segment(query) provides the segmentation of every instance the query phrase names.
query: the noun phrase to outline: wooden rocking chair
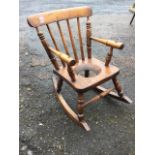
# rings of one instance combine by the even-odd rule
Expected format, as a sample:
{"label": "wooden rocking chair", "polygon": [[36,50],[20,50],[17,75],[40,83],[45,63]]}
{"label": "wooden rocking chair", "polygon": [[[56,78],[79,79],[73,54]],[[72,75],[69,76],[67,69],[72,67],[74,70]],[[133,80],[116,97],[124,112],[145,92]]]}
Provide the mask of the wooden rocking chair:
{"label": "wooden rocking chair", "polygon": [[[50,12],[46,12],[30,16],[27,19],[29,25],[35,28],[43,46],[44,47],[51,62],[54,66],[53,72],[57,78],[53,77],[53,81],[56,94],[61,106],[62,106],[67,115],[76,123],[87,131],[91,130],[84,118],[84,109],[88,105],[107,95],[128,103],[133,103],[128,97],[124,95],[121,87],[116,77],[119,73],[119,68],[109,64],[111,60],[113,53],[113,48],[122,49],[123,47],[123,43],[117,42],[110,40],[104,39],[100,39],[92,36],[91,31],[91,26],[90,17],[92,14],[92,9],[89,7],[77,7],[75,8],[63,9]],[[63,81],[67,82],[78,94],[77,105],[77,114],[73,111],[69,105],[64,99],[62,95],[60,94],[63,82]],[[93,41],[98,42],[105,45],[111,47],[106,57],[105,62],[103,62],[93,57],[92,58],[92,54],[91,43]],[[80,47],[81,58],[78,57],[76,47],[75,49],[75,44],[70,24],[70,19],[73,19],[74,17],[77,21],[78,35]],[[58,47],[51,29],[49,24],[55,22],[56,22],[62,41],[66,54],[61,52]],[[63,33],[60,24],[62,20],[66,21],[74,56],[74,58],[71,57],[69,53]],[[80,17],[87,17],[86,25],[87,47],[87,58],[84,52],[80,24]],[[55,48],[50,47],[43,33],[39,28],[44,25],[46,26],[53,42]],[[94,89],[101,93],[88,101],[84,102],[84,93],[90,89]],[[114,88],[105,89],[99,85],[109,80],[113,80]],[[117,93],[112,91],[115,87]],[[58,57],[61,61],[57,61],[56,57]],[[90,74],[90,73],[94,72],[95,76]],[[84,75],[80,75],[83,71]],[[58,64],[61,62],[62,65]]]}

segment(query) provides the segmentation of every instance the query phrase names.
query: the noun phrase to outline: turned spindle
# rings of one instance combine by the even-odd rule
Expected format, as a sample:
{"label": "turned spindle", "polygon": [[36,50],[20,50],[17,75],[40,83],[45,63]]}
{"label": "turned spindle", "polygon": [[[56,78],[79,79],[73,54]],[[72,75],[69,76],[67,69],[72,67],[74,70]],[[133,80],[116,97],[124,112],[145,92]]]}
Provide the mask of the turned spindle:
{"label": "turned spindle", "polygon": [[109,64],[111,61],[111,60],[113,53],[113,47],[110,47],[110,49],[108,53],[107,54],[105,61],[105,66],[109,66]]}
{"label": "turned spindle", "polygon": [[82,93],[78,93],[77,107],[78,115],[79,121],[83,121],[84,119],[83,106],[82,106],[84,103],[84,97]]}
{"label": "turned spindle", "polygon": [[119,82],[116,77],[115,75],[112,79],[116,90],[119,96],[122,97],[123,97],[123,93],[124,94],[121,86]]}
{"label": "turned spindle", "polygon": [[92,57],[91,46],[91,38],[90,38],[92,34],[91,33],[91,22],[89,17],[87,17],[86,28],[86,32],[87,44],[87,48],[88,58],[90,59]]}
{"label": "turned spindle", "polygon": [[43,34],[43,32],[37,30],[37,32],[42,44],[45,49],[47,54],[55,68],[55,69],[59,70],[59,66],[57,62],[56,57],[50,52],[48,43],[47,42]]}
{"label": "turned spindle", "polygon": [[71,66],[69,65],[67,65],[67,70],[70,77],[73,83],[74,81],[75,83],[76,78],[75,80],[75,75]]}

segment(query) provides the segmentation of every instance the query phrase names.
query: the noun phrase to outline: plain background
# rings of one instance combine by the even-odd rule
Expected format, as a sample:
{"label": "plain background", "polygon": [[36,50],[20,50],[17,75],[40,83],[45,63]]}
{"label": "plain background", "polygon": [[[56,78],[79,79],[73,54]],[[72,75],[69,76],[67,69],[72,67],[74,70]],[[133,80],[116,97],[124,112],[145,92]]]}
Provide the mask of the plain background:
{"label": "plain background", "polygon": [[[136,20],[135,24],[136,30],[136,45],[135,49],[136,59],[136,95],[135,93],[136,99],[135,105],[136,109],[136,155],[155,155],[155,89],[154,91],[155,84],[155,31],[155,1],[148,0],[146,1],[136,0]],[[19,106],[19,65],[18,63],[19,59],[19,4],[18,0],[12,1],[1,1],[0,4],[0,55],[0,122],[0,137],[1,145],[0,154],[5,155],[14,155],[19,154],[19,118],[18,114]]]}

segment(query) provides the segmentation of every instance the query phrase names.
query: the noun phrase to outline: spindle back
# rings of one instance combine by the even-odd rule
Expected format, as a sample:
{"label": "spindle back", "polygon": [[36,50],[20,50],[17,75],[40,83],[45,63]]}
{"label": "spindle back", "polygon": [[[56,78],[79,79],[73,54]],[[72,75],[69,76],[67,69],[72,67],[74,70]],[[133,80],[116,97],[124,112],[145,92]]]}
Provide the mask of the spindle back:
{"label": "spindle back", "polygon": [[[89,18],[92,14],[92,9],[89,7],[86,6],[82,7],[78,7],[66,9],[63,9],[49,12],[45,12],[30,16],[27,18],[28,24],[32,27],[36,28],[38,34],[41,32],[43,37],[41,37],[38,35],[40,39],[42,41],[43,39],[41,38],[44,38],[44,41],[46,41],[46,45],[43,47],[46,48],[44,47],[49,45],[48,44],[43,33],[39,30],[39,27],[45,25],[46,25],[47,29],[52,40],[54,46],[56,50],[60,51],[60,50],[57,44],[53,33],[52,30],[49,25],[50,24],[55,22],[58,28],[64,49],[66,53],[66,54],[70,56],[69,50],[66,43],[65,37],[63,34],[62,29],[60,23],[60,21],[65,20],[67,25],[67,29],[69,33],[70,40],[72,49],[76,63],[80,62],[79,61],[79,60],[76,47],[75,48],[75,43],[70,23],[70,19],[76,18],[77,20],[78,35],[80,48],[81,58],[79,59],[85,60],[85,56],[84,52],[82,36],[81,31],[80,21],[80,17],[87,17],[86,28],[87,29],[86,32],[87,48],[88,58],[91,58],[91,38],[90,40],[91,34],[91,27],[90,18]],[[62,61],[62,65],[65,66],[65,65]]]}

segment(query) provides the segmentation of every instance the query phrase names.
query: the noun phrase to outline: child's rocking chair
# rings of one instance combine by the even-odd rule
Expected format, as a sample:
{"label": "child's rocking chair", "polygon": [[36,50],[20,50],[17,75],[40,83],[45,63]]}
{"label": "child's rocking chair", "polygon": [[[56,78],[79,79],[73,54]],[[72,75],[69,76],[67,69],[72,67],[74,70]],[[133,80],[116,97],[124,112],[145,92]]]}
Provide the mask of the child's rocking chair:
{"label": "child's rocking chair", "polygon": [[[34,15],[28,17],[28,24],[32,27],[36,28],[37,32],[42,44],[44,47],[51,61],[54,66],[53,72],[57,77],[57,79],[53,77],[53,81],[56,94],[59,101],[64,110],[69,117],[80,126],[89,132],[90,128],[84,118],[84,112],[83,114],[84,108],[88,105],[93,103],[102,97],[108,95],[115,98],[123,101],[127,103],[133,103],[128,97],[124,95],[121,87],[117,79],[117,75],[119,74],[119,68],[115,67],[116,66],[109,65],[113,54],[113,48],[122,49],[123,47],[123,43],[117,42],[110,40],[97,38],[92,36],[91,31],[91,26],[90,17],[92,14],[92,9],[89,7],[79,7],[73,8],[59,10],[50,12],[46,12]],[[60,93],[62,87],[63,81],[67,82],[78,94],[77,105],[77,109],[78,113],[76,114],[71,108]],[[93,41],[98,42],[102,44],[106,45],[110,47],[110,49],[106,57],[105,62],[103,62],[93,57],[92,55],[91,42]],[[79,58],[77,54],[77,50],[76,50],[72,32],[70,24],[70,19],[73,19],[74,17],[77,21],[78,34],[80,47],[81,57]],[[53,34],[49,24],[55,22],[56,22],[62,41],[66,54],[62,53],[59,49],[57,45]],[[60,24],[62,20],[66,21],[71,43],[71,45],[73,50],[74,58],[70,56]],[[87,47],[87,57],[85,56],[83,48],[82,38],[80,26],[80,17],[86,17],[87,19],[86,25]],[[39,29],[42,24],[46,26],[53,42],[55,48],[50,47],[42,31]],[[91,89],[95,89],[101,92],[99,94],[88,101],[84,102],[84,93]],[[99,85],[109,80],[113,80],[114,88],[105,89]],[[61,60],[61,66],[57,63],[56,56]],[[117,93],[112,91],[115,87]],[[93,77],[90,73],[94,73]],[[84,75],[81,74],[83,71]]]}

